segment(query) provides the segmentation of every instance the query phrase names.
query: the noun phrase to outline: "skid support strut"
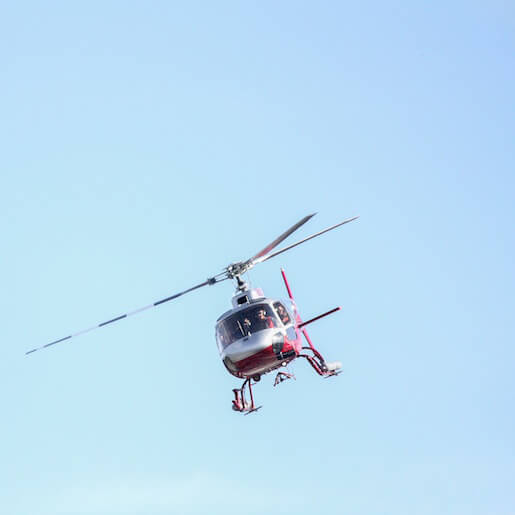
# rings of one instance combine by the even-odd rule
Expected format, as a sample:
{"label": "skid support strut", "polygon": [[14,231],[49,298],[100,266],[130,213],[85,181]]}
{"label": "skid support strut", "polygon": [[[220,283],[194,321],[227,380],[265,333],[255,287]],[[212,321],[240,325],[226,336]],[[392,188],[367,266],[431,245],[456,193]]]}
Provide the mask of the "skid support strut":
{"label": "skid support strut", "polygon": [[[262,406],[255,407],[252,389],[252,381],[249,376],[244,382],[241,388],[237,389],[232,389],[235,396],[232,402],[232,409],[239,412],[243,412],[246,416],[247,415],[260,409]],[[245,395],[245,388],[248,388],[249,393],[250,397],[250,402],[247,401]]]}
{"label": "skid support strut", "polygon": [[320,353],[311,345],[308,347],[302,347],[303,350],[311,352],[313,354],[302,353],[297,356],[306,359],[310,364],[313,368],[320,376],[327,377],[338,375],[341,371],[341,364],[338,362],[326,362]]}
{"label": "skid support strut", "polygon": [[295,379],[295,375],[294,374],[281,371],[277,373],[274,383],[274,387],[286,380],[289,379]]}

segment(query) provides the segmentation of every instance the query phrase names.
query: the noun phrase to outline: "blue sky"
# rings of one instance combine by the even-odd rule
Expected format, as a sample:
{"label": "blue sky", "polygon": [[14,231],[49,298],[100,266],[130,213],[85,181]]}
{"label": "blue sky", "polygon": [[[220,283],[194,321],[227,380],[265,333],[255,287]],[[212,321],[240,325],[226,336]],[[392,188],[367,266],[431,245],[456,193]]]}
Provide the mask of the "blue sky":
{"label": "blue sky", "polygon": [[[304,515],[327,510],[344,514],[511,514],[515,511],[514,322],[514,203],[515,135],[514,10],[509,2],[404,3],[273,2],[163,2],[13,3],[0,7],[0,97],[2,160],[0,179],[2,310],[0,508],[11,515],[127,515],[272,513]],[[312,326],[310,336],[327,358],[343,361],[343,375],[323,381],[304,362],[293,365],[297,379],[272,388],[273,377],[265,377],[254,391],[264,409],[246,418],[231,411],[232,388],[240,385],[221,365],[214,340],[214,320],[229,308],[233,287],[227,281],[27,358],[24,351],[198,284],[231,262],[250,257],[304,215],[315,211],[319,214],[297,233],[299,238],[358,213],[361,219],[253,269],[249,279],[272,297],[286,297],[279,270],[284,266],[305,319],[342,304],[343,311]]]}

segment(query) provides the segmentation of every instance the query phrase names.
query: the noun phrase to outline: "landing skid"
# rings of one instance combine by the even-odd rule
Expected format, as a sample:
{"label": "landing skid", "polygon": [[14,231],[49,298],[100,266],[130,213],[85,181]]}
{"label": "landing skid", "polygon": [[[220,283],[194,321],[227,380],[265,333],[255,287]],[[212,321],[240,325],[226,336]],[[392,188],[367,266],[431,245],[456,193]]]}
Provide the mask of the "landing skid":
{"label": "landing skid", "polygon": [[[255,406],[254,401],[252,389],[252,382],[251,378],[247,378],[244,382],[241,388],[237,389],[232,389],[235,396],[232,402],[232,409],[235,411],[241,412],[247,415],[251,413],[259,410],[262,406]],[[248,387],[250,398],[250,402],[246,401],[245,390]]]}

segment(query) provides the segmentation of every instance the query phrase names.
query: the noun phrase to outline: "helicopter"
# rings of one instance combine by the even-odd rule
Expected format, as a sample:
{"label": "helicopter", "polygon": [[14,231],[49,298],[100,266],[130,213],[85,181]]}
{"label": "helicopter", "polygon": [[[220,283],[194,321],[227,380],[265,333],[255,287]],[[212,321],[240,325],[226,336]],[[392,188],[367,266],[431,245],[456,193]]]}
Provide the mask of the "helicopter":
{"label": "helicopter", "polygon": [[[227,280],[235,280],[236,289],[232,299],[232,308],[218,318],[215,325],[215,337],[221,359],[228,372],[243,381],[242,387],[233,389],[232,409],[246,415],[258,410],[263,406],[256,406],[252,388],[265,374],[277,371],[273,386],[295,377],[291,372],[281,370],[294,360],[300,358],[305,358],[317,374],[323,377],[331,377],[340,374],[342,365],[339,361],[328,362],[314,346],[306,330],[306,326],[342,309],[337,307],[306,321],[302,321],[284,269],[280,270],[289,299],[286,303],[278,299],[266,297],[261,288],[251,288],[241,277],[255,266],[281,254],[301,244],[359,218],[354,216],[287,246],[273,252],[276,247],[313,217],[315,213],[306,216],[284,232],[255,255],[247,260],[231,263],[220,273],[194,286],[148,305],[113,318],[28,351],[26,355],[49,347],[176,299],[195,290]],[[303,345],[303,336],[307,345]]]}

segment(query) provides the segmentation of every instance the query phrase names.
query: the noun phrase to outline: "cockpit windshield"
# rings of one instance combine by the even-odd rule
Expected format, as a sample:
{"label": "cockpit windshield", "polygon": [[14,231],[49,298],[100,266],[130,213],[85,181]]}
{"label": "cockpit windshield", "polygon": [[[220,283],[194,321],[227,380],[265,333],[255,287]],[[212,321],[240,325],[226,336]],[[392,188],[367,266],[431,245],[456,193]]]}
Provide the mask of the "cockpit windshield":
{"label": "cockpit windshield", "polygon": [[249,307],[233,315],[218,323],[216,330],[217,334],[217,339],[222,348],[237,340],[256,332],[271,328],[278,327],[279,324],[275,314],[268,304],[257,304]]}

